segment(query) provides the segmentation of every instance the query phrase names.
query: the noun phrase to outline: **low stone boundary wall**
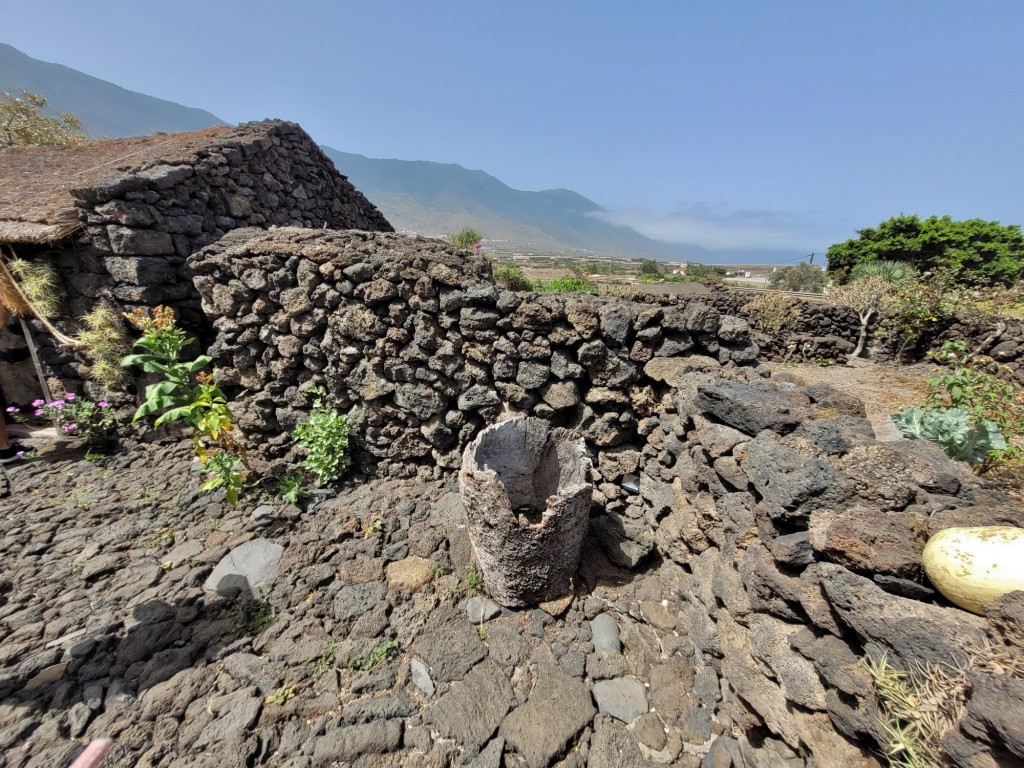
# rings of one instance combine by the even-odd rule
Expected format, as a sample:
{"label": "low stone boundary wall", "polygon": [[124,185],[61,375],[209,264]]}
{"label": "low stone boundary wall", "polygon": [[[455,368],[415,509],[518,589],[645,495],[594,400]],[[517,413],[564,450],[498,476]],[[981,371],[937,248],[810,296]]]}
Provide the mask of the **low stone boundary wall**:
{"label": "low stone boundary wall", "polygon": [[591,446],[609,448],[634,440],[640,419],[657,411],[668,385],[660,371],[664,359],[690,354],[696,365],[748,365],[759,356],[747,323],[695,300],[683,306],[661,306],[576,295],[539,295],[496,290],[487,261],[438,241],[383,234],[282,229],[270,232],[235,231],[190,260],[204,307],[219,333],[212,351],[224,384],[240,388],[239,422],[256,443],[271,452],[288,449],[291,429],[309,405],[303,390],[313,385],[325,387],[339,407],[352,411],[359,436],[359,464],[389,474],[436,475],[459,468],[463,448],[484,425],[495,422],[503,411],[529,413],[581,431]]}

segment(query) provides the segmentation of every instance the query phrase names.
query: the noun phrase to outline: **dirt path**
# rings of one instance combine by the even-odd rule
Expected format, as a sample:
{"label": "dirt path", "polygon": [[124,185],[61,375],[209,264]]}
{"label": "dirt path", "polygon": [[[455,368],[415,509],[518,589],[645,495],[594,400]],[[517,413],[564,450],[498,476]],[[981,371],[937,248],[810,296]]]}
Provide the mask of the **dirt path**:
{"label": "dirt path", "polygon": [[864,402],[868,418],[875,424],[911,405],[921,406],[928,392],[927,378],[936,375],[937,366],[927,363],[919,363],[912,365],[894,365],[870,363],[865,361],[856,363],[852,366],[846,365],[823,366],[805,363],[767,363],[775,378],[783,372],[792,376],[794,382],[802,385],[829,384],[844,392],[857,396]]}

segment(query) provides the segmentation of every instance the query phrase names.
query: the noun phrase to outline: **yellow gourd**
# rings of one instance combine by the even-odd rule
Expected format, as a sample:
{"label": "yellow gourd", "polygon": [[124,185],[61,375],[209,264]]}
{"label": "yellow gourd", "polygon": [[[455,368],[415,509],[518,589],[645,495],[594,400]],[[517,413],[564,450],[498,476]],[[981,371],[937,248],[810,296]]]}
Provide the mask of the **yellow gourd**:
{"label": "yellow gourd", "polygon": [[976,527],[955,527],[940,531],[927,542],[922,555],[924,571],[934,586],[951,602],[969,611],[984,615],[983,606],[1012,591],[1024,589],[1024,528],[1009,526],[980,526]]}

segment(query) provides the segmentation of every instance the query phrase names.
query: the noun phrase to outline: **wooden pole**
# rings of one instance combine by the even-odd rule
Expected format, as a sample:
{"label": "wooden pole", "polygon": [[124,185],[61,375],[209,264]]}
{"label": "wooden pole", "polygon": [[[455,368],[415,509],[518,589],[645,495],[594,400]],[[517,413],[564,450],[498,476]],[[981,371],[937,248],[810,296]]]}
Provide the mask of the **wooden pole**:
{"label": "wooden pole", "polygon": [[29,327],[24,318],[19,315],[18,318],[30,352],[33,363],[40,385],[44,399],[48,404],[53,399],[44,375],[34,342]]}

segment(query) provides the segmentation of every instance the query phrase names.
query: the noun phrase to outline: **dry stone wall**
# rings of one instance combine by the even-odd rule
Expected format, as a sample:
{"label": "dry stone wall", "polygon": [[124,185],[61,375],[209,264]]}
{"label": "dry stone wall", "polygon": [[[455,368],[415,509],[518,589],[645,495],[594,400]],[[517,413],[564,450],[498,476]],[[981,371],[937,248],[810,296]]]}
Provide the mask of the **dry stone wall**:
{"label": "dry stone wall", "polygon": [[664,360],[688,353],[697,364],[747,365],[758,357],[746,323],[699,302],[667,307],[572,295],[538,295],[496,290],[487,261],[443,243],[394,235],[285,229],[269,232],[237,231],[190,259],[203,305],[218,331],[213,353],[225,385],[243,388],[238,423],[267,451],[287,450],[290,430],[308,408],[308,386],[324,386],[340,408],[352,411],[359,436],[359,465],[390,474],[436,475],[459,467],[463,448],[480,429],[506,411],[528,413],[581,431],[593,447],[612,448],[636,438],[640,420],[658,409],[661,393],[669,387],[661,373]]}
{"label": "dry stone wall", "polygon": [[[921,359],[927,351],[946,341],[964,341],[972,349],[991,356],[1011,369],[1020,381],[1024,383],[1024,320],[1017,318],[985,319],[960,313],[952,315],[911,348],[904,348],[895,320],[883,314],[873,317],[869,325],[867,357],[877,362]],[[799,313],[792,325],[780,333],[771,335],[756,331],[753,337],[759,346],[763,359],[814,361],[825,360],[842,361],[854,350],[859,334],[859,319],[853,310],[819,301],[800,300],[798,306]],[[706,301],[722,313],[746,317],[744,307],[756,296],[714,287]]]}

